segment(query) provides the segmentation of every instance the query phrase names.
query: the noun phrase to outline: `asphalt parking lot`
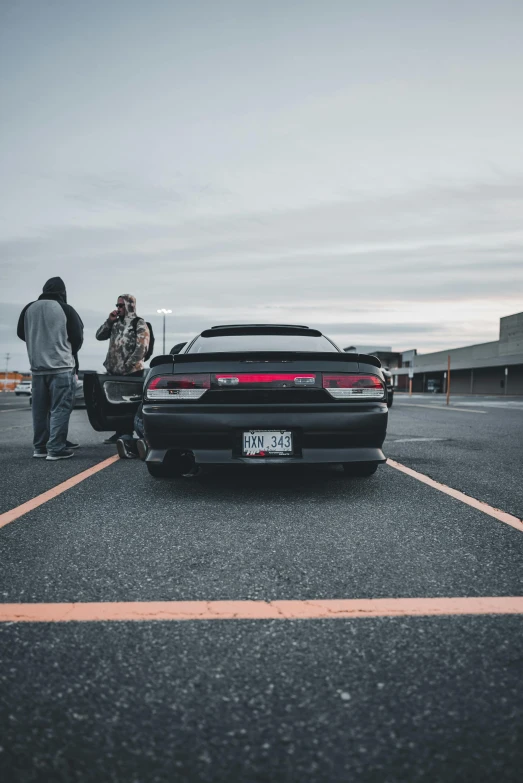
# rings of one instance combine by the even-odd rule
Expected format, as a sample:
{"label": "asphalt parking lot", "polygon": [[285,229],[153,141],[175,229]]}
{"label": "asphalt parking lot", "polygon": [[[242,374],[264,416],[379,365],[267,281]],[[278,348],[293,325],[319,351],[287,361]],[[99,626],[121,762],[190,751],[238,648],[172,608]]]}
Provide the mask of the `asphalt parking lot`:
{"label": "asphalt parking lot", "polygon": [[[347,479],[338,467],[269,469],[247,467],[210,469],[193,478],[171,481],[152,479],[139,461],[115,461],[71,487],[5,522],[0,529],[1,603],[23,614],[46,605],[46,621],[22,621],[6,614],[0,625],[0,776],[7,781],[437,781],[520,781],[523,764],[523,614],[502,610],[478,614],[481,599],[523,597],[523,509],[522,455],[523,399],[453,398],[450,410],[440,396],[396,396],[384,452],[393,461],[479,502],[471,505],[392,466],[382,466],[371,479]],[[28,401],[5,394],[0,398],[0,435],[2,475],[1,516],[109,458],[114,453],[89,426],[84,410],[73,411],[70,434],[83,444],[73,459],[56,463],[31,459],[31,422]],[[369,615],[322,615],[320,619],[298,619],[296,613],[322,601],[369,600]],[[154,619],[160,601],[209,618],[224,601],[239,609],[234,619]],[[56,622],[53,605],[64,604],[69,612],[100,602],[113,613],[112,619],[85,621]],[[255,607],[282,601],[295,607],[285,619],[255,619]],[[151,616],[122,620],[122,610],[132,602],[151,604]],[[399,599],[397,613],[371,614],[382,599]],[[457,612],[437,614],[448,598],[456,599]],[[495,517],[496,509],[512,516],[512,524]],[[430,612],[421,611],[424,599],[434,599]],[[253,616],[240,612],[253,601]]]}

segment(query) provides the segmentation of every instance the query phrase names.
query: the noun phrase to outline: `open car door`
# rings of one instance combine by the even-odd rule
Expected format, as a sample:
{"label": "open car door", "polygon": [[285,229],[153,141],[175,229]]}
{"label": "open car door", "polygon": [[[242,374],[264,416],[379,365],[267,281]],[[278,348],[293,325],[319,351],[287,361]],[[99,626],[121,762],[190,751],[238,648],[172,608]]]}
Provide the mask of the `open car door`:
{"label": "open car door", "polygon": [[120,431],[133,427],[134,417],[142,399],[145,376],[118,376],[88,372],[84,373],[84,392],[86,408],[91,426],[97,431]]}

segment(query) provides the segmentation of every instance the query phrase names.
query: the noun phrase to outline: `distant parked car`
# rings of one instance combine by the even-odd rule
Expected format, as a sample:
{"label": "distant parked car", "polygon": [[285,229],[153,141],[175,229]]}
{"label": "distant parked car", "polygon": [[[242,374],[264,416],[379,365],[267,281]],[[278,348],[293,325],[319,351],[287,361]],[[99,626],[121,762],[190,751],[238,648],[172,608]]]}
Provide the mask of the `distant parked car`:
{"label": "distant parked car", "polygon": [[32,381],[21,381],[14,389],[16,396],[26,395],[30,396],[32,389]]}
{"label": "distant parked car", "polygon": [[439,393],[441,390],[441,385],[439,380],[435,379],[428,379],[427,382],[427,386],[426,388],[427,392],[432,393]]}
{"label": "distant parked car", "polygon": [[[75,395],[75,399],[74,408],[81,408],[85,407],[85,401],[83,385],[84,371],[78,371],[78,379],[76,384]],[[32,405],[32,395],[30,390],[29,394],[30,394],[29,404]]]}
{"label": "distant parked car", "polygon": [[75,407],[85,407],[84,386],[83,380],[84,378],[84,371],[78,371],[78,378],[75,393]]}

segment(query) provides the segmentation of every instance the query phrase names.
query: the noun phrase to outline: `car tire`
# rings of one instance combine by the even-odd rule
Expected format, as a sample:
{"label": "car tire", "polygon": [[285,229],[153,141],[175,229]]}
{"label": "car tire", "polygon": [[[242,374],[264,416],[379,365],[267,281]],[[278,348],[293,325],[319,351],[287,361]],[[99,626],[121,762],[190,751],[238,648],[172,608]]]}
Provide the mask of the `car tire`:
{"label": "car tire", "polygon": [[346,476],[351,477],[368,477],[372,475],[376,472],[379,463],[343,463],[343,469]]}
{"label": "car tire", "polygon": [[394,395],[392,391],[389,396],[387,402],[387,407],[390,408],[392,407],[393,403]]}

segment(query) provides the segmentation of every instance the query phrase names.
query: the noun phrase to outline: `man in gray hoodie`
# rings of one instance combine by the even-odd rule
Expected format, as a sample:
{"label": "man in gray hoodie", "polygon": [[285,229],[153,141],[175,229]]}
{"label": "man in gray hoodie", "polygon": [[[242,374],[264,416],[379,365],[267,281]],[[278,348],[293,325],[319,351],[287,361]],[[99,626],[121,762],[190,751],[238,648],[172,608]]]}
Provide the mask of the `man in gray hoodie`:
{"label": "man in gray hoodie", "polygon": [[20,314],[17,331],[18,337],[26,342],[32,373],[32,408],[34,439],[34,450],[33,457],[56,461],[74,456],[73,448],[77,445],[67,441],[70,414],[73,408],[78,364],[77,354],[83,344],[83,324],[78,314],[67,302],[65,285],[60,277],[54,277],[47,281],[38,300],[28,304]]}

